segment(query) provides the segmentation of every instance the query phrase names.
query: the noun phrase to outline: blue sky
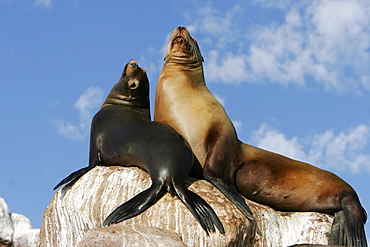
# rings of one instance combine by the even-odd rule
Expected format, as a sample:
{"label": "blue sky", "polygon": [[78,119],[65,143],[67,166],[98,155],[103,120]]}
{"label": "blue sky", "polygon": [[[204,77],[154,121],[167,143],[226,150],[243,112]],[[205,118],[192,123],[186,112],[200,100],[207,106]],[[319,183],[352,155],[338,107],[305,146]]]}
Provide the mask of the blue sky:
{"label": "blue sky", "polygon": [[163,61],[165,46],[172,30],[179,25],[187,26],[198,42],[205,60],[204,65],[207,85],[224,107],[237,128],[241,141],[305,161],[336,173],[356,189],[364,207],[370,212],[369,184],[370,166],[370,35],[370,3],[366,1],[345,0],[299,1],[280,0],[276,1],[197,1],[193,0],[149,1],[100,1],[73,0],[67,1],[44,0],[0,0],[0,74],[1,124],[0,163],[2,175],[0,193],[12,211],[26,215],[38,229],[41,225],[42,214],[53,195],[52,187],[71,172],[88,165],[89,129],[92,116],[96,113],[112,86],[118,81],[123,67],[130,59],[136,59],[147,71],[151,86],[151,102],[153,107],[156,83]]}

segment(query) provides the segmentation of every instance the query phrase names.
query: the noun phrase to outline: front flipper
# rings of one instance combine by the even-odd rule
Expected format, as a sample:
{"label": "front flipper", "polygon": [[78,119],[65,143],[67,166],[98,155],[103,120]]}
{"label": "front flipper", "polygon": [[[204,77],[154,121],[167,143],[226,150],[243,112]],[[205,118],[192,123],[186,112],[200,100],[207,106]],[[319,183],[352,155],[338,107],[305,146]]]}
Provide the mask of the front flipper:
{"label": "front flipper", "polygon": [[209,236],[209,232],[215,233],[215,226],[221,234],[225,233],[223,226],[221,222],[211,206],[198,195],[193,192],[182,186],[173,185],[176,194],[185,205],[190,211],[200,224]]}
{"label": "front flipper", "polygon": [[95,166],[90,166],[88,167],[82,168],[72,173],[68,176],[65,178],[54,187],[53,190],[55,190],[64,184],[69,183],[64,187],[70,187],[80,178],[94,167]]}
{"label": "front flipper", "polygon": [[[111,224],[120,222],[131,218],[140,214],[157,202],[167,191],[167,187],[163,184],[159,186],[152,186],[148,189],[140,193],[125,203],[116,208],[104,221],[103,226],[107,226]],[[219,219],[211,207],[200,197],[196,194],[181,186],[170,185],[179,198],[186,206],[201,225],[208,235],[211,232],[215,232],[215,226],[223,235],[224,229]]]}
{"label": "front flipper", "polygon": [[107,226],[114,223],[118,223],[138,215],[142,213],[160,199],[166,192],[166,187],[161,185],[159,186],[153,186],[143,191],[128,201],[124,203],[115,209],[104,221],[103,226]]}
{"label": "front flipper", "polygon": [[252,212],[242,196],[238,193],[234,187],[225,183],[220,179],[211,177],[206,174],[204,174],[204,178],[211,183],[217,188],[241,211],[250,221],[254,221],[255,219]]}

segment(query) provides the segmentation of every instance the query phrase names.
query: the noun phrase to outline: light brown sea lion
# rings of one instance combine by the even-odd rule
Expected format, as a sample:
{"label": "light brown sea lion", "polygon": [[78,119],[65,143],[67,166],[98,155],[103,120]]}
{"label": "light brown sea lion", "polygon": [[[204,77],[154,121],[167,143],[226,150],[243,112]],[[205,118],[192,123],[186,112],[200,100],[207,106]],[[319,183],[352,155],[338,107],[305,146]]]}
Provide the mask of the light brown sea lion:
{"label": "light brown sea lion", "polygon": [[[159,78],[157,88],[155,106],[155,121],[166,123],[182,133],[182,135],[189,143],[194,153],[203,167],[204,178],[213,184],[231,200],[250,220],[254,220],[252,213],[242,197],[235,191],[235,174],[240,165],[238,159],[238,154],[242,153],[240,143],[238,140],[234,127],[228,118],[224,110],[217,100],[210,93],[204,83],[202,61],[202,57],[196,42],[189,34],[186,28],[178,27],[172,34],[168,52],[165,59],[166,61]],[[229,150],[227,153],[223,149]]]}
{"label": "light brown sea lion", "polygon": [[[366,220],[366,213],[360,204],[358,196],[351,186],[334,174],[305,163],[298,161],[258,148],[242,143],[238,138],[234,127],[223,107],[211,94],[205,84],[203,69],[203,59],[196,41],[184,27],[178,27],[172,32],[164,64],[157,85],[154,120],[169,124],[181,134],[190,144],[203,169],[204,178],[212,183],[218,188],[243,211],[243,206],[233,192],[233,188],[248,199],[268,205],[275,209],[283,211],[313,211],[336,214],[331,234],[330,243],[334,245],[343,244],[350,246],[367,246],[364,228]],[[344,220],[340,219],[340,214],[344,214]]]}

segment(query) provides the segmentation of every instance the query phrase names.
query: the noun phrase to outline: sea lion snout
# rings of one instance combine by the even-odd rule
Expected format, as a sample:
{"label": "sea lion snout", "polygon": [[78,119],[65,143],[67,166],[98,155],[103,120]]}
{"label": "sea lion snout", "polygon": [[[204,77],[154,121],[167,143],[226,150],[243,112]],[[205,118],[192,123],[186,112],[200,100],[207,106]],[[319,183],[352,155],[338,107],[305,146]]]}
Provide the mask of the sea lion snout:
{"label": "sea lion snout", "polygon": [[176,28],[175,28],[172,33],[171,38],[172,39],[177,38],[178,36],[182,37],[186,39],[190,36],[190,34],[187,28],[185,27],[180,26]]}
{"label": "sea lion snout", "polygon": [[129,76],[129,75],[133,74],[136,70],[140,70],[141,69],[138,64],[137,61],[133,60],[131,60],[125,67],[123,72],[124,74]]}
{"label": "sea lion snout", "polygon": [[139,67],[137,62],[135,61],[133,61],[129,63],[132,67],[136,68]]}

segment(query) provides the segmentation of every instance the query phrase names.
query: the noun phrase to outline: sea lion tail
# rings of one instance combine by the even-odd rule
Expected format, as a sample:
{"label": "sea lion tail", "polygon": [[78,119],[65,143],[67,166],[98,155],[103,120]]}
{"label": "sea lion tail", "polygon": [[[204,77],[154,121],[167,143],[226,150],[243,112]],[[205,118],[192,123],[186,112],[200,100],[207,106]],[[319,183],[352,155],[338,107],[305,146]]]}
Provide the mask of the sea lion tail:
{"label": "sea lion tail", "polygon": [[55,190],[64,184],[69,183],[65,186],[68,187],[69,187],[73,185],[76,181],[93,168],[92,166],[87,166],[89,167],[82,168],[72,173],[68,176],[65,178],[54,187],[53,190]]}
{"label": "sea lion tail", "polygon": [[185,205],[190,211],[200,224],[209,236],[209,232],[215,233],[215,225],[220,233],[224,234],[225,232],[222,224],[218,217],[210,205],[200,197],[200,196],[189,190],[184,186],[173,185],[173,190],[178,197]]}
{"label": "sea lion tail", "polygon": [[118,223],[138,215],[145,211],[147,209],[158,201],[167,191],[165,184],[153,185],[153,183],[151,187],[143,191],[128,201],[124,203],[118,207],[107,217],[103,223],[103,226],[107,226],[114,223]]}
{"label": "sea lion tail", "polygon": [[329,245],[353,246],[356,247],[368,247],[367,242],[365,234],[364,225],[366,221],[366,211],[362,207],[358,199],[357,195],[348,194],[342,198],[342,208],[343,210],[336,213],[334,219],[329,241]]}

